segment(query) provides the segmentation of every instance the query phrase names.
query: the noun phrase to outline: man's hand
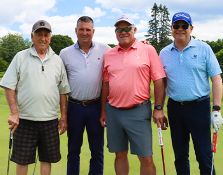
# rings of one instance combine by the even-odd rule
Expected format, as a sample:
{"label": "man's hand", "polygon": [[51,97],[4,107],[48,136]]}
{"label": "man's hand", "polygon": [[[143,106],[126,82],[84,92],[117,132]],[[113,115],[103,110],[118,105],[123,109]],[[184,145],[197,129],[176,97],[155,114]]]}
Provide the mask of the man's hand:
{"label": "man's hand", "polygon": [[211,114],[211,122],[213,127],[216,133],[217,131],[218,133],[218,131],[222,125],[223,123],[223,119],[221,115],[220,111],[213,111]]}
{"label": "man's hand", "polygon": [[67,129],[67,120],[63,118],[60,118],[58,126],[59,133],[60,135],[64,133]]}
{"label": "man's hand", "polygon": [[101,112],[100,121],[100,123],[102,127],[106,127],[106,116],[105,112]]}
{"label": "man's hand", "polygon": [[17,113],[15,114],[11,114],[8,119],[9,128],[12,132],[13,134],[17,128],[19,124],[19,114]]}
{"label": "man's hand", "polygon": [[157,127],[161,127],[163,129],[161,130],[166,130],[168,126],[168,121],[163,112],[163,110],[156,110],[156,108],[153,112],[153,119],[154,121],[157,125]]}

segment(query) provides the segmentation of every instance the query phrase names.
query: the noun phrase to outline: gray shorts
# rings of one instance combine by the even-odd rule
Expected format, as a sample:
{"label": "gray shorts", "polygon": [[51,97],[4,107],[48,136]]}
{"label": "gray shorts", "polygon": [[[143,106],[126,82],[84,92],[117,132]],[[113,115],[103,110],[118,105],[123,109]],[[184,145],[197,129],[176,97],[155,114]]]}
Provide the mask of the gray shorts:
{"label": "gray shorts", "polygon": [[128,150],[128,145],[130,142],[130,147],[131,153],[142,157],[151,156],[152,154],[152,140],[151,117],[152,112],[151,109],[151,101],[145,104],[141,104],[136,107],[129,109],[119,109],[114,107],[107,103],[106,108],[106,116],[107,132],[108,148],[110,152],[119,152]]}

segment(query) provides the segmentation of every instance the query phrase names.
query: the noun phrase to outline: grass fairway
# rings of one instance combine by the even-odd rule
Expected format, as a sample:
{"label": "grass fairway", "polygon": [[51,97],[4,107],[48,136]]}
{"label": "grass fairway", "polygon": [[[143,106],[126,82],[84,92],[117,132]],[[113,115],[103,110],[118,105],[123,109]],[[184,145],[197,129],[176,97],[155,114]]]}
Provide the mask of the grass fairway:
{"label": "grass fairway", "polygon": [[[0,175],[6,175],[8,154],[9,132],[7,123],[7,119],[9,112],[8,106],[6,104],[5,98],[2,90],[0,87],[0,126],[1,130],[0,135]],[[170,137],[170,133],[169,128],[167,131],[163,131],[164,144],[164,148],[166,168],[167,175],[172,175],[176,174],[174,166],[174,157]],[[53,164],[52,169],[52,175],[66,175],[66,163],[67,145],[67,141],[66,134],[61,136],[61,147],[62,159],[59,163]],[[157,175],[163,175],[162,166],[162,162],[160,148],[158,141],[157,130],[156,126],[153,123],[153,150],[154,154],[153,156],[157,170]],[[88,167],[90,156],[86,135],[85,136],[84,142],[82,147],[81,162],[81,175],[88,175]],[[223,144],[223,139],[222,128],[218,137],[217,155],[216,153],[215,158],[215,165],[217,174],[222,174],[222,170]],[[114,154],[108,153],[105,142],[105,166],[104,175],[113,175],[115,174],[113,166],[114,158]],[[137,157],[131,155],[129,156],[130,166],[130,175],[139,175],[139,165]],[[191,175],[199,175],[198,166],[195,157],[193,148],[191,143],[190,151]],[[12,162],[10,162],[10,175],[15,175],[15,164]],[[29,175],[31,175],[33,170],[34,165],[29,165]],[[39,175],[39,163],[38,161],[35,175]]]}

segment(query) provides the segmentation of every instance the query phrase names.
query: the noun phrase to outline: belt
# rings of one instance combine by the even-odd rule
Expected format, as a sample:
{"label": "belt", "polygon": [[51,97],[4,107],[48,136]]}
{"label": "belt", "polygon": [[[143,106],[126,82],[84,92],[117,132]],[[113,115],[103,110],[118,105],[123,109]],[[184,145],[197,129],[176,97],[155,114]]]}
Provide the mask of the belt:
{"label": "belt", "polygon": [[171,101],[175,103],[177,103],[181,105],[188,105],[195,104],[204,100],[208,99],[209,97],[209,95],[200,97],[197,99],[190,101],[176,101],[170,98],[168,99]]}
{"label": "belt", "polygon": [[88,100],[78,100],[71,97],[69,97],[68,100],[69,101],[73,103],[82,105],[83,106],[87,106],[93,104],[94,104],[100,101],[100,97],[94,99]]}
{"label": "belt", "polygon": [[[136,105],[130,106],[130,107],[115,107],[116,108],[121,110],[128,110],[128,109],[132,109],[137,107],[141,105],[145,105],[145,104],[148,104],[150,102],[150,99],[146,100],[141,103],[138,104],[135,104]],[[114,106],[113,107],[114,107]]]}

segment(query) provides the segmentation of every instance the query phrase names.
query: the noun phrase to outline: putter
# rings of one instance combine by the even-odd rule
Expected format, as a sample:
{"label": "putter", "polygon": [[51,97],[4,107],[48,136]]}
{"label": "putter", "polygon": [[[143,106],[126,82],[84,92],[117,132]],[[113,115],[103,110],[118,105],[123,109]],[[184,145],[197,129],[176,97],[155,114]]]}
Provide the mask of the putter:
{"label": "putter", "polygon": [[7,175],[9,175],[10,162],[11,150],[13,138],[12,130],[10,130],[9,143],[9,147],[8,158],[7,171]]}
{"label": "putter", "polygon": [[217,144],[217,139],[218,133],[216,132],[213,133],[212,146],[212,162],[211,171],[211,175],[213,175],[214,169],[214,154],[216,153],[217,149],[216,150]]}
{"label": "putter", "polygon": [[163,171],[164,175],[166,175],[165,163],[164,156],[164,152],[163,145],[164,147],[163,140],[162,131],[161,127],[158,127],[158,134],[159,140],[159,144],[161,148],[162,162],[163,167]]}

